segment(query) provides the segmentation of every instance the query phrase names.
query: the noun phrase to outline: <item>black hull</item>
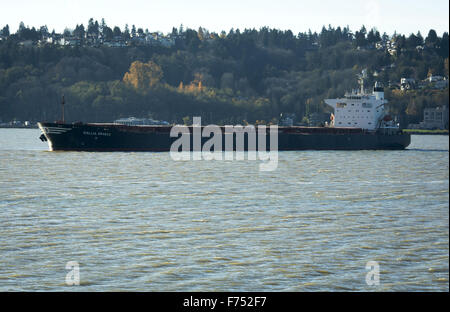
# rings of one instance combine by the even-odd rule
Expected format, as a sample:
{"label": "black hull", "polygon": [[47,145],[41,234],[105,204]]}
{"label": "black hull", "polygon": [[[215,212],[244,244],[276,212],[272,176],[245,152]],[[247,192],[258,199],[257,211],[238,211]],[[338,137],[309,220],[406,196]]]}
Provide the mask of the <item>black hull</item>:
{"label": "black hull", "polygon": [[[170,126],[127,126],[108,124],[76,124],[38,123],[39,127],[43,131],[45,139],[49,142],[50,150],[55,151],[142,151],[165,152],[170,151],[172,144],[179,137],[170,137]],[[396,133],[386,134],[370,132],[366,132],[360,129],[344,128],[314,128],[292,127],[278,127],[278,151],[301,150],[403,150],[410,144],[410,134]],[[266,139],[267,151],[270,147],[270,138],[268,129]],[[245,135],[244,149],[247,150],[249,136]],[[210,139],[202,137],[201,146]],[[222,135],[222,147],[225,147],[225,135]],[[191,135],[190,147],[192,151],[193,144]],[[236,150],[235,141],[232,150]],[[192,134],[192,127],[189,128]]]}

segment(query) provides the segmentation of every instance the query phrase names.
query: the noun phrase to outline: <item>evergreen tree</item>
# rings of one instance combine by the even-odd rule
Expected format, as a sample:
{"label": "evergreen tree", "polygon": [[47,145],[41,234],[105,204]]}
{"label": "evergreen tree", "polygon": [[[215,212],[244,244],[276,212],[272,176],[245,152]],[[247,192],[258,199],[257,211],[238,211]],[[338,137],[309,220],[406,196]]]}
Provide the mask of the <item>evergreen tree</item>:
{"label": "evergreen tree", "polygon": [[73,32],[73,35],[77,38],[81,40],[84,40],[86,32],[83,24],[79,25],[78,24]]}
{"label": "evergreen tree", "polygon": [[432,29],[431,29],[428,34],[427,39],[426,37],[425,42],[428,46],[432,47],[435,47],[438,41],[438,37],[436,31]]}
{"label": "evergreen tree", "polygon": [[114,37],[118,37],[122,35],[122,33],[119,27],[117,26],[115,26],[113,30],[113,35]]}
{"label": "evergreen tree", "polygon": [[3,35],[1,36],[7,37],[11,36],[10,35],[9,25],[7,24],[8,25],[4,26],[0,33]]}
{"label": "evergreen tree", "polygon": [[129,28],[127,23],[125,26],[125,28],[123,33],[123,37],[125,40],[129,40],[130,38],[130,33]]}
{"label": "evergreen tree", "polygon": [[93,37],[95,34],[95,24],[93,18],[90,18],[88,22],[87,35]]}
{"label": "evergreen tree", "polygon": [[104,18],[102,18],[101,21],[100,27],[99,28],[102,39],[104,36],[104,31],[107,26]]}
{"label": "evergreen tree", "polygon": [[364,27],[363,25],[359,32],[358,30],[355,34],[355,43],[357,47],[363,47],[367,46],[366,31],[365,25]]}

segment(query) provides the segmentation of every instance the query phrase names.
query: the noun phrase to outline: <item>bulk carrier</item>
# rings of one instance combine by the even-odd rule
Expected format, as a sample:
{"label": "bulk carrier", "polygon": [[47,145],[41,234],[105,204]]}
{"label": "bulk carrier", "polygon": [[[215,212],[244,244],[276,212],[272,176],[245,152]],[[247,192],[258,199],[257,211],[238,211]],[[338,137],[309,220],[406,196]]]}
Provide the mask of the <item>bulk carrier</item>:
{"label": "bulk carrier", "polygon": [[[360,90],[345,94],[343,98],[325,100],[325,103],[333,108],[334,112],[330,117],[330,122],[324,127],[303,127],[290,125],[286,126],[281,125],[277,127],[278,151],[299,150],[398,150],[405,149],[410,143],[410,134],[404,133],[387,114],[385,108],[387,101],[384,97],[384,90],[380,84],[376,83],[371,93],[365,92],[363,82],[360,82],[361,86]],[[40,140],[48,142],[50,151],[170,151],[172,144],[179,138],[170,136],[172,126],[165,124],[160,125],[150,124],[140,124],[123,122],[107,123],[64,123],[64,114],[61,122],[39,122],[38,125],[42,133]],[[196,126],[203,132],[204,127],[194,125],[186,127],[191,135],[191,141],[190,148],[194,146],[192,139]],[[248,139],[251,134],[251,128],[246,128],[245,139],[244,150],[248,150]],[[232,149],[236,151],[236,133],[233,133]],[[268,127],[265,146],[270,147],[270,137]],[[222,141],[225,142],[227,134],[222,130]],[[201,145],[209,139],[208,137],[201,137]]]}

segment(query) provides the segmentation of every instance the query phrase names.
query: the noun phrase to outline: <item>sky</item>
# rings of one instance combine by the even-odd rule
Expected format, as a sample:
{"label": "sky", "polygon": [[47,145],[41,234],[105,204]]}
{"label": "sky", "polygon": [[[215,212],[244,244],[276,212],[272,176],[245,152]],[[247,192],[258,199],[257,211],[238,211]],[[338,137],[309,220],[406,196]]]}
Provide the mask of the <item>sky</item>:
{"label": "sky", "polygon": [[232,28],[237,29],[268,27],[284,30],[292,30],[295,34],[310,30],[320,32],[323,26],[349,26],[352,31],[359,30],[363,24],[368,28],[376,27],[381,33],[385,32],[389,34],[398,33],[408,35],[420,31],[425,37],[430,29],[435,29],[439,35],[449,31],[449,0],[340,0],[221,0],[108,0],[1,0],[0,11],[0,27],[8,24],[12,33],[16,31],[21,21],[27,26],[37,28],[46,24],[50,31],[62,32],[66,28],[73,29],[75,25],[82,23],[86,26],[90,17],[100,21],[104,17],[108,26],[119,26],[123,31],[125,23],[151,31],[171,32],[173,26],[178,28],[182,23],[185,28],[197,29],[201,26],[212,32],[228,31]]}

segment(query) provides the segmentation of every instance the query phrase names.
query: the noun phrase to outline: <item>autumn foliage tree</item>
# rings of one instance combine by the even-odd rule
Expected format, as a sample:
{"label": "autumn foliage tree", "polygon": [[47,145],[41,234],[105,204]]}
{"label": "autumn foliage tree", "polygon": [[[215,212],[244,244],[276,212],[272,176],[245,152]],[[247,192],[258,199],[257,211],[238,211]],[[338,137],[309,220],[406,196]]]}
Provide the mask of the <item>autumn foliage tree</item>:
{"label": "autumn foliage tree", "polygon": [[130,66],[129,71],[125,74],[123,78],[123,82],[134,87],[134,88],[138,90],[145,91],[159,83],[163,76],[163,72],[160,66],[152,61],[145,63],[138,61],[134,61]]}

